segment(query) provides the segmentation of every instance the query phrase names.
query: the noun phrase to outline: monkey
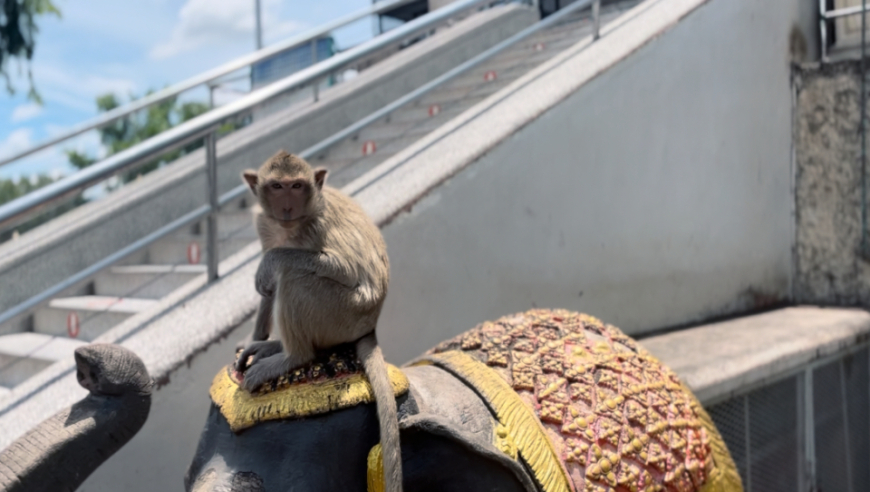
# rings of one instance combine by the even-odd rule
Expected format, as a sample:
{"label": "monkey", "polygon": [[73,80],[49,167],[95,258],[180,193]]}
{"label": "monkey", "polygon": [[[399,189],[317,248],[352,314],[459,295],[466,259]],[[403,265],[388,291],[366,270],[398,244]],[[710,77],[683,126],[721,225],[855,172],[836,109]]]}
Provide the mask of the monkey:
{"label": "monkey", "polygon": [[[238,359],[237,370],[244,373],[241,385],[249,391],[313,359],[316,350],[355,341],[356,350],[375,397],[381,437],[386,489],[391,492],[402,491],[401,457],[396,403],[383,355],[375,335],[375,328],[389,285],[389,265],[385,242],[379,229],[355,201],[337,189],[325,185],[327,169],[314,169],[302,158],[282,150],[270,158],[257,170],[247,170],[241,175],[259,202],[254,221],[264,254],[255,277],[255,287],[262,297],[251,342]],[[279,331],[281,340],[268,341],[270,319],[273,327]]]}

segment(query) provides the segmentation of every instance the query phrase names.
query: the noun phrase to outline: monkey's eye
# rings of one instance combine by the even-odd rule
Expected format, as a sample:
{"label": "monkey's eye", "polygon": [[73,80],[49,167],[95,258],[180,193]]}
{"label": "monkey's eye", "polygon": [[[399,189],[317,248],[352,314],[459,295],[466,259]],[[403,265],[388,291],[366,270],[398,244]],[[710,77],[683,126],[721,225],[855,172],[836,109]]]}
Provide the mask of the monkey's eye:
{"label": "monkey's eye", "polygon": [[283,186],[279,183],[274,183],[270,186],[274,189],[281,189],[282,187]]}
{"label": "monkey's eye", "polygon": [[298,189],[302,187],[302,184],[300,183],[294,183],[292,186],[293,189]]}

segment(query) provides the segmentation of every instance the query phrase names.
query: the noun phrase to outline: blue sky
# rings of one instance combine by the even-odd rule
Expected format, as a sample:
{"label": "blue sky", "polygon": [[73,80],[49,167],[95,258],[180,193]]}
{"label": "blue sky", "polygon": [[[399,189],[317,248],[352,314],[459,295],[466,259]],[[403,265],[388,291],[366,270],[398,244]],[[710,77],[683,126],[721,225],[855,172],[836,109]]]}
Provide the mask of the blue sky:
{"label": "blue sky", "polygon": [[[109,0],[54,0],[64,15],[59,19],[49,16],[40,18],[36,50],[31,66],[36,85],[45,102],[42,108],[26,100],[25,71],[13,60],[7,67],[18,90],[14,97],[0,91],[0,156],[20,150],[66,128],[96,115],[95,98],[107,92],[141,95],[150,88],[162,88],[254,50],[254,0],[143,0],[136,2]],[[369,5],[371,0],[333,0],[312,2],[303,0],[263,0],[264,44],[270,44]],[[75,149],[98,153],[100,148],[97,135],[93,132],[60,146],[0,169],[0,178],[30,177],[38,173],[65,174],[71,172],[62,150]],[[344,48],[370,38],[373,21],[366,19],[334,33],[338,46]],[[230,92],[216,95],[217,101],[233,97]],[[205,91],[186,96],[204,100]]]}

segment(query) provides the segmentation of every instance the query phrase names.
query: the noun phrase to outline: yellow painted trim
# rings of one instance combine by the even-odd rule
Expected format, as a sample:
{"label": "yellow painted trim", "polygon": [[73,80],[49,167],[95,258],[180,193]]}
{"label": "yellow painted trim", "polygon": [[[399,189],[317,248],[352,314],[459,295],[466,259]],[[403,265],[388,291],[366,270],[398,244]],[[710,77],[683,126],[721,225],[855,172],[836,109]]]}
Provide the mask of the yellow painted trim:
{"label": "yellow painted trim", "polygon": [[367,462],[367,492],[385,492],[384,475],[382,450],[380,442],[372,447],[368,455]]}
{"label": "yellow painted trim", "polygon": [[740,492],[744,491],[739,473],[727,447],[712,419],[689,389],[683,385],[683,389],[690,398],[692,408],[698,419],[706,431],[709,438],[710,447],[713,455],[714,467],[708,479],[698,492]]}
{"label": "yellow painted trim", "polygon": [[[322,414],[332,411],[374,401],[374,396],[368,381],[362,373],[339,378],[294,385],[261,395],[252,395],[240,387],[237,382],[230,377],[228,368],[222,368],[215,377],[210,390],[211,400],[216,404],[234,432],[243,430],[263,421],[304,417]],[[409,390],[409,383],[403,372],[394,366],[387,364],[389,377],[396,396],[404,394]]]}
{"label": "yellow painted trim", "polygon": [[455,374],[476,390],[491,406],[499,422],[507,431],[506,437],[515,445],[519,454],[529,466],[535,478],[542,487],[543,492],[572,492],[571,482],[557,454],[536,415],[502,377],[484,364],[463,352],[449,351],[431,355],[419,363],[437,365]]}

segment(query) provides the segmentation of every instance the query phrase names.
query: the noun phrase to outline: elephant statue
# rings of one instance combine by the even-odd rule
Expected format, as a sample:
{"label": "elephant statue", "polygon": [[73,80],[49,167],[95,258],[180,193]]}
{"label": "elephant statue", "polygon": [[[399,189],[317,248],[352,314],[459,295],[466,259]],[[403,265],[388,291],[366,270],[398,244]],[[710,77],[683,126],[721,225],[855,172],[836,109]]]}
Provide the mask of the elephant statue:
{"label": "elephant statue", "polygon": [[44,421],[21,437],[0,453],[0,492],[52,492],[76,490],[93,471],[125,444],[142,428],[149,414],[151,402],[152,381],[141,359],[132,352],[118,345],[106,344],[92,344],[75,349],[76,373],[79,384],[90,392],[86,397]]}
{"label": "elephant statue", "polygon": [[[676,375],[618,329],[590,316],[569,311],[538,309],[484,323],[440,345],[400,368],[388,367],[399,411],[404,490],[419,492],[440,491],[729,492],[743,491],[733,460],[709,416]],[[384,489],[377,416],[370,389],[350,344],[322,352],[316,360],[248,393],[239,387],[240,376],[229,365],[217,373],[210,389],[212,404],[197,450],[184,480],[187,492],[337,491],[374,492]]]}

